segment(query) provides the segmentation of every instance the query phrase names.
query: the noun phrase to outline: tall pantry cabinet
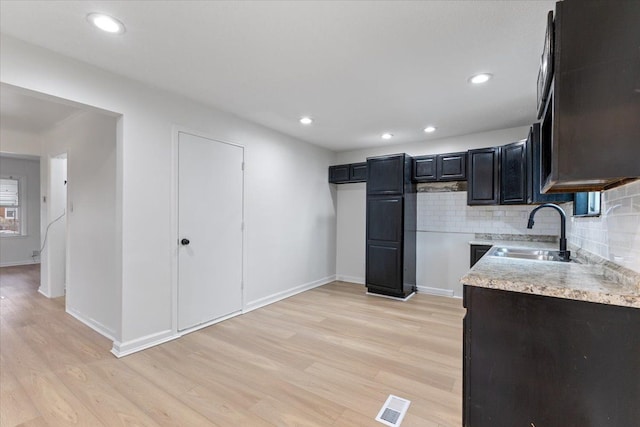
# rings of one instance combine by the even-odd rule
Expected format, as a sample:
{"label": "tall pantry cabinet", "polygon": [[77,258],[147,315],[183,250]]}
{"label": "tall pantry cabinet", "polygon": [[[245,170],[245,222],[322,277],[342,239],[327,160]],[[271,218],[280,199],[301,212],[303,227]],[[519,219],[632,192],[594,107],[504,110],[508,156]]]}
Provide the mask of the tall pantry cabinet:
{"label": "tall pantry cabinet", "polygon": [[416,287],[416,188],[411,179],[412,173],[412,158],[405,153],[386,156],[367,158],[366,240],[366,285],[369,293],[401,298],[405,298],[415,291]]}

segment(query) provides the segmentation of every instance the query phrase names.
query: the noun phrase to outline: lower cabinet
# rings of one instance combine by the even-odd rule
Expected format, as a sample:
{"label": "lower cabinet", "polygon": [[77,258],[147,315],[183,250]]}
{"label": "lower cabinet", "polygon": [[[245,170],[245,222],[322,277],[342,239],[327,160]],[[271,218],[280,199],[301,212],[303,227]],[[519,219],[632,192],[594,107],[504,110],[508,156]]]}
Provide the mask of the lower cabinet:
{"label": "lower cabinet", "polygon": [[467,310],[464,321],[463,404],[463,426],[470,427],[518,426],[553,427],[581,427],[590,426],[623,427],[637,425],[640,415],[640,309],[586,302],[469,286],[464,286],[464,305]]}
{"label": "lower cabinet", "polygon": [[492,246],[490,245],[479,245],[474,244],[470,245],[470,267],[473,267],[480,259],[484,254],[490,250]]}

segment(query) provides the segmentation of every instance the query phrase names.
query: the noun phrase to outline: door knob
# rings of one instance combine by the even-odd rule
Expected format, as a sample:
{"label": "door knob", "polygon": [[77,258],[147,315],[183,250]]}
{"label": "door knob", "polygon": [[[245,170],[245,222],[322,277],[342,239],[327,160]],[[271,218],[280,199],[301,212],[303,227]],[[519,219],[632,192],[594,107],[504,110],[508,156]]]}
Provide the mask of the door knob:
{"label": "door knob", "polygon": [[182,238],[184,239],[181,239],[180,243],[185,246],[190,244],[190,240],[186,238]]}

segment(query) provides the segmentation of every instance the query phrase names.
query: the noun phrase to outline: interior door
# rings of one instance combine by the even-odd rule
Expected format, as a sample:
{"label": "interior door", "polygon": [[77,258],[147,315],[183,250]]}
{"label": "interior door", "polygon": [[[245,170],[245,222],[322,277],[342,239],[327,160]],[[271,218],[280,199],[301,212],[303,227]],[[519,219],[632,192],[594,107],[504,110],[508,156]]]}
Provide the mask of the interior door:
{"label": "interior door", "polygon": [[184,330],[239,311],[242,305],[243,161],[243,148],[238,146],[180,132],[178,144],[178,238],[179,242],[178,267],[178,330]]}

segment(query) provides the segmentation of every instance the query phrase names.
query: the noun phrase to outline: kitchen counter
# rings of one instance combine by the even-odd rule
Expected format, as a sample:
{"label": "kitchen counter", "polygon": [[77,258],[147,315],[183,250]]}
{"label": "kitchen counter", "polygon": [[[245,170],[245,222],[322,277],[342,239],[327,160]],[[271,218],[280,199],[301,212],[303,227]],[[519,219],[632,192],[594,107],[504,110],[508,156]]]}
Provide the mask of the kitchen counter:
{"label": "kitchen counter", "polygon": [[[572,258],[576,258],[579,262],[557,262],[498,257],[485,255],[475,265],[460,281],[464,285],[473,286],[590,302],[629,307],[640,308],[640,274],[589,254],[578,251],[572,251]],[[475,240],[471,244],[485,244],[514,249],[519,248],[529,248],[558,250],[557,244],[553,243],[524,241],[494,241]]]}

